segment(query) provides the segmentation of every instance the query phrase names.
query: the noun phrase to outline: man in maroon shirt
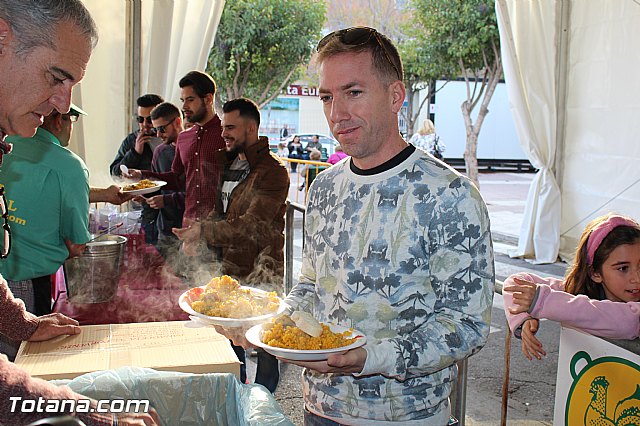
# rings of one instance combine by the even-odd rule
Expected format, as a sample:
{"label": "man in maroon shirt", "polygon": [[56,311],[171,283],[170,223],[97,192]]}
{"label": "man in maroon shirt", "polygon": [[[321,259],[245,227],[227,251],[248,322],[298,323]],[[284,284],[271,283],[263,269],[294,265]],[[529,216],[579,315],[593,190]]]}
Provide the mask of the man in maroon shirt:
{"label": "man in maroon shirt", "polygon": [[182,108],[185,119],[195,125],[183,132],[178,137],[175,157],[170,172],[160,173],[130,169],[129,176],[133,178],[147,178],[158,179],[168,182],[164,189],[175,190],[180,190],[180,180],[184,178],[186,182],[185,199],[185,210],[183,223],[185,227],[196,221],[203,221],[213,209],[215,201],[218,182],[218,167],[213,156],[217,151],[225,147],[220,120],[215,113],[213,109],[216,86],[213,78],[206,74],[198,71],[190,71],[180,81]]}

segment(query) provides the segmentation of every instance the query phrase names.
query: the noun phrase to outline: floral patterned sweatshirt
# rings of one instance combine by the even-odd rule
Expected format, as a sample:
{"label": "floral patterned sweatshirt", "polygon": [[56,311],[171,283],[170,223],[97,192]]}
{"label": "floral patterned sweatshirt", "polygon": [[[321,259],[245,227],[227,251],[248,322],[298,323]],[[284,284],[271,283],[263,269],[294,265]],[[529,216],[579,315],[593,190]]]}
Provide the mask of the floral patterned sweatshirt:
{"label": "floral patterned sweatshirt", "polygon": [[487,209],[476,187],[461,175],[422,151],[410,146],[371,174],[358,173],[350,160],[341,162],[318,175],[310,189],[306,213],[302,271],[300,281],[286,298],[290,306],[311,312],[318,320],[355,328],[367,336],[365,365],[362,373],[351,375],[327,374],[306,370],[302,376],[305,406],[313,413],[347,425],[378,425],[400,421],[404,424],[447,425],[450,413],[448,398],[457,375],[454,363],[480,350],[488,337],[495,275]]}

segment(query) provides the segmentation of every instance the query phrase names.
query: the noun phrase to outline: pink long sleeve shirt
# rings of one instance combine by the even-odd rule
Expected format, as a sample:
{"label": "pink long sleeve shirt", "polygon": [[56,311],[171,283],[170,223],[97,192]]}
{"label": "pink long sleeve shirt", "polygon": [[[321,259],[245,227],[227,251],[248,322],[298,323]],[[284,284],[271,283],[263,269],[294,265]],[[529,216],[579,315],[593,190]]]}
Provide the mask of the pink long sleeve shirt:
{"label": "pink long sleeve shirt", "polygon": [[533,274],[525,273],[518,273],[507,278],[503,286],[517,285],[514,281],[514,277],[539,284],[536,298],[528,312],[513,314],[508,310],[517,306],[513,302],[512,294],[508,292],[503,292],[505,313],[510,327],[516,337],[520,337],[521,328],[523,323],[530,318],[554,320],[568,326],[581,329],[596,336],[615,339],[634,339],[640,336],[640,302],[615,302],[607,300],[598,300],[592,299],[585,295],[573,295],[564,291],[564,281],[553,278],[543,278]]}

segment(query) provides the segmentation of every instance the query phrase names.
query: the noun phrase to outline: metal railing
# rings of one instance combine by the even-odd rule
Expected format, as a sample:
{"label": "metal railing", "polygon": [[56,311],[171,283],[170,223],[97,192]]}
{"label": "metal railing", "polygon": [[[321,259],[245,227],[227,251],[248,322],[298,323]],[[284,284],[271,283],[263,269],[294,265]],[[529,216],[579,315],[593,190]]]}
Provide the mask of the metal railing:
{"label": "metal railing", "polygon": [[[304,221],[306,209],[301,205],[288,200],[286,204],[287,205],[285,219],[285,294],[289,293],[293,285],[294,242],[294,237],[295,229],[294,225],[296,212],[302,213],[302,231],[304,235]],[[453,386],[450,399],[451,405],[451,415],[458,421],[457,425],[461,426],[465,426],[466,398],[467,383],[468,357],[457,362],[456,365],[458,370],[457,379]]]}
{"label": "metal railing", "polygon": [[291,290],[293,286],[293,274],[294,252],[294,234],[295,230],[294,225],[296,211],[302,213],[302,225],[301,229],[303,233],[304,226],[305,206],[287,200],[286,204],[285,225],[285,279],[284,286],[285,294],[288,294]]}
{"label": "metal railing", "polygon": [[[326,162],[319,161],[298,159],[285,157],[281,157],[280,159],[288,164],[288,168],[290,172],[290,176],[296,175],[296,180],[295,184],[296,188],[300,188],[303,183],[304,185],[304,201],[306,201],[309,185],[309,174],[305,172],[304,177],[300,175],[297,171],[292,173],[291,166],[292,164],[296,164],[296,168],[304,166],[309,167],[313,167],[315,170],[315,177],[321,170],[323,170],[333,165]],[[298,200],[298,193],[296,193],[296,199],[296,203]],[[293,178],[290,179],[293,181]]]}

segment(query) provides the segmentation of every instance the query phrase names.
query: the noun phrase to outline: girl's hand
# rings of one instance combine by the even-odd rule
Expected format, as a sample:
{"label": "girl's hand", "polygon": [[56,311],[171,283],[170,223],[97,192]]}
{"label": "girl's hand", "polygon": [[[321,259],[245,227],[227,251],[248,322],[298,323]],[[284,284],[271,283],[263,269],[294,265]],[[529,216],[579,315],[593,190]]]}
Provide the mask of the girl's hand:
{"label": "girl's hand", "polygon": [[533,318],[526,321],[522,324],[521,334],[522,350],[527,359],[531,361],[534,357],[539,360],[541,360],[543,356],[546,356],[546,352],[544,351],[541,343],[535,336],[539,326],[539,320]]}
{"label": "girl's hand", "polygon": [[508,309],[512,314],[516,314],[529,311],[537,290],[537,284],[517,278],[513,278],[517,285],[504,286],[503,291],[512,293],[513,303],[518,306]]}

